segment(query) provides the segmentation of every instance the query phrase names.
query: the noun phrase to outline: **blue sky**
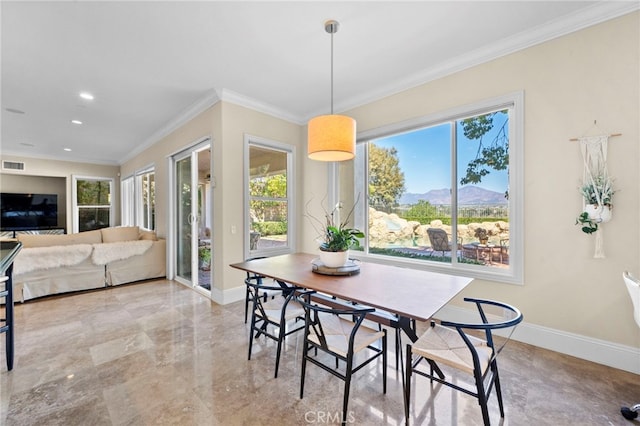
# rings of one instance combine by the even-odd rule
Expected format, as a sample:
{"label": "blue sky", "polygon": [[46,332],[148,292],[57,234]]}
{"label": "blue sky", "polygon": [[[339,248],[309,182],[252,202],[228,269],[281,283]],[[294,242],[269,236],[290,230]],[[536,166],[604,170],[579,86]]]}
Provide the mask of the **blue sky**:
{"label": "blue sky", "polygon": [[[387,148],[394,147],[398,150],[399,165],[405,176],[405,188],[407,193],[424,193],[434,189],[450,188],[451,165],[450,140],[451,127],[449,123],[390,137],[375,140],[376,145]],[[475,159],[478,148],[478,140],[468,140],[459,129],[458,134],[458,183],[461,176],[465,173],[468,162]],[[477,186],[494,191],[503,193],[507,190],[508,178],[507,172],[491,170],[489,175],[483,177],[481,182]],[[498,132],[506,117],[497,114],[494,118],[494,128],[484,136],[483,141],[485,145],[491,142]]]}

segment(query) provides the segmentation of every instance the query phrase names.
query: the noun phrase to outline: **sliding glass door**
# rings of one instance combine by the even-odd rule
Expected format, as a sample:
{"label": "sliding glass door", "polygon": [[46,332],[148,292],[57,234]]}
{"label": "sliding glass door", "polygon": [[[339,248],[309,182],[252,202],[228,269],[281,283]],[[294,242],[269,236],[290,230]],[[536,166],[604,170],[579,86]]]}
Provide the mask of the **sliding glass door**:
{"label": "sliding glass door", "polygon": [[176,250],[176,272],[177,276],[189,282],[193,282],[192,271],[194,270],[193,265],[193,240],[192,242],[194,218],[192,195],[193,189],[192,178],[191,153],[188,156],[176,161],[176,193],[177,197],[176,204],[176,241],[177,245]]}
{"label": "sliding glass door", "polygon": [[211,193],[210,179],[211,171],[211,152],[210,143],[206,141],[173,157],[174,171],[174,218],[175,266],[176,280],[203,291],[210,292],[211,286],[211,270],[212,260],[211,237]]}

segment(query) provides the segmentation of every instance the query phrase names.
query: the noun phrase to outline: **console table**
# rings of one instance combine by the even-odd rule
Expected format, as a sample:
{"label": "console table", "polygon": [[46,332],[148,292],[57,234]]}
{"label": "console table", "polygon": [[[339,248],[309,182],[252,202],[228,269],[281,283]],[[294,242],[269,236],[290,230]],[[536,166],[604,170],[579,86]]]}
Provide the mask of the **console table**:
{"label": "console table", "polygon": [[0,243],[0,282],[4,282],[4,288],[0,293],[0,298],[4,298],[5,306],[5,317],[2,321],[2,326],[0,326],[0,333],[6,333],[6,362],[8,370],[12,370],[13,366],[14,349],[13,310],[14,305],[13,300],[13,287],[12,280],[13,262],[16,256],[22,247],[22,242],[4,241]]}

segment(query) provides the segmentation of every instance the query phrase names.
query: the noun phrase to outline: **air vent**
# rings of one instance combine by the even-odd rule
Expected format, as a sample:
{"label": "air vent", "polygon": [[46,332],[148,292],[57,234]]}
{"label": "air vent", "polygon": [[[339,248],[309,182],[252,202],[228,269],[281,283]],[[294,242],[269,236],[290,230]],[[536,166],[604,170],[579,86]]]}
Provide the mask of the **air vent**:
{"label": "air vent", "polygon": [[7,161],[3,161],[2,168],[5,170],[16,170],[20,171],[25,170],[25,163],[23,162]]}

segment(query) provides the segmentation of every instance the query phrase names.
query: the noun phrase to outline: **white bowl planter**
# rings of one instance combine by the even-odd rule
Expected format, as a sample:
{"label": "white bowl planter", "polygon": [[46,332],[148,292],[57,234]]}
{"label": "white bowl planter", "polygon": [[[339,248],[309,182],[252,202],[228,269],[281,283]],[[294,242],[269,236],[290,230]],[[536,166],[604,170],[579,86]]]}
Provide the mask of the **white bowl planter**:
{"label": "white bowl planter", "polygon": [[598,223],[605,223],[611,220],[611,210],[610,206],[606,205],[603,206],[595,204],[587,204],[584,211],[588,213],[590,219],[594,220]]}
{"label": "white bowl planter", "polygon": [[320,259],[324,265],[328,267],[335,268],[340,267],[346,265],[348,258],[348,251],[336,252],[332,252],[324,251],[320,250]]}

